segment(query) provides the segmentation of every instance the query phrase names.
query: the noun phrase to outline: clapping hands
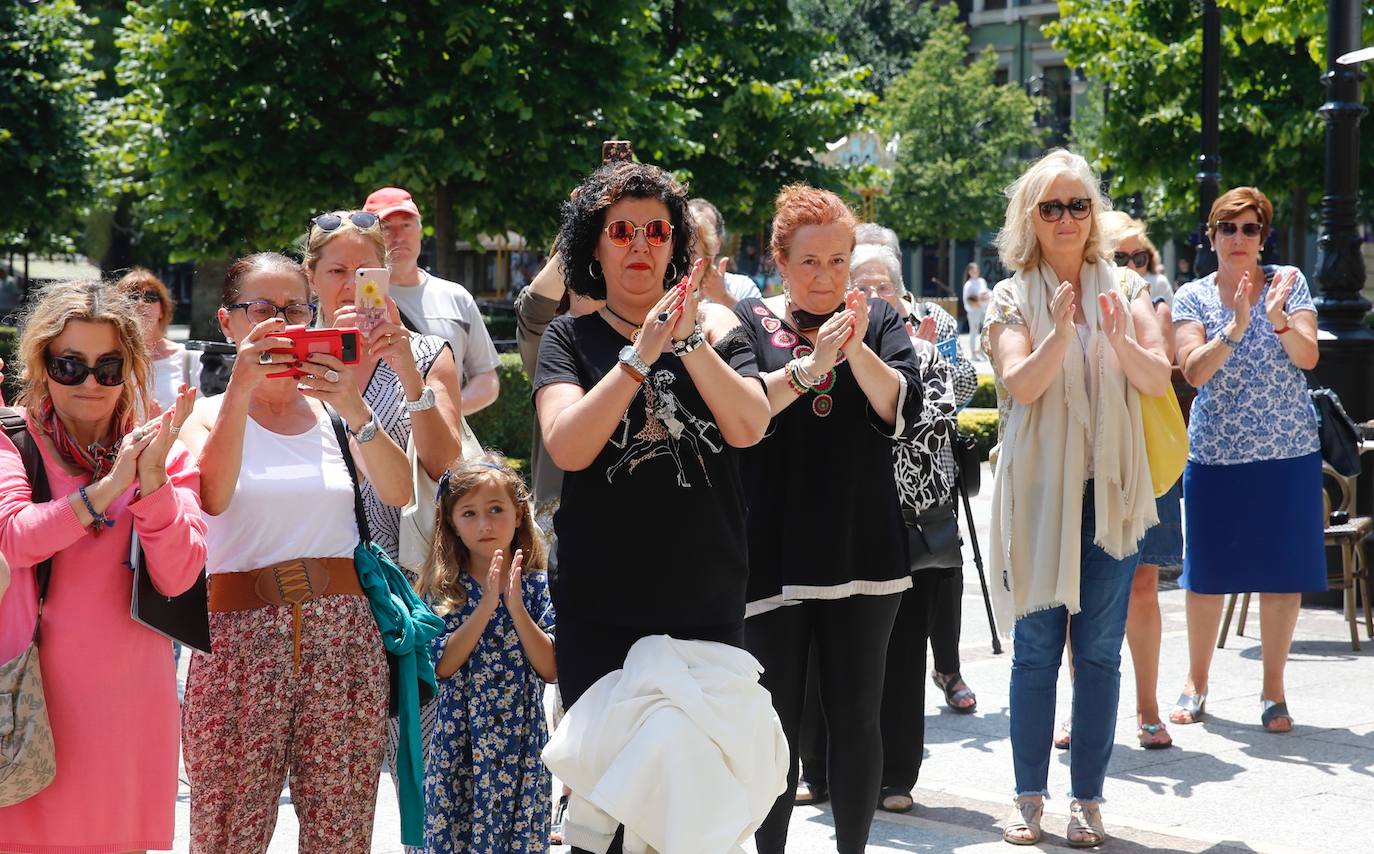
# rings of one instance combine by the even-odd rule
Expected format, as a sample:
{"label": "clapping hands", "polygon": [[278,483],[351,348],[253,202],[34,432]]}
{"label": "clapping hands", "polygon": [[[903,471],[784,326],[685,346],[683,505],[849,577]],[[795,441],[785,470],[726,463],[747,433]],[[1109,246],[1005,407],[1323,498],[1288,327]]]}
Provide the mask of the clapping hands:
{"label": "clapping hands", "polygon": [[1101,315],[1101,328],[1109,343],[1114,348],[1119,347],[1126,337],[1128,308],[1113,294],[1098,294],[1098,304]]}
{"label": "clapping hands", "polygon": [[482,581],[483,595],[478,607],[488,614],[494,613],[498,605],[504,600],[507,610],[513,615],[523,613],[525,609],[522,592],[523,551],[517,548],[508,570],[505,565],[505,556],[503,550],[498,549],[494,554],[486,576]]}
{"label": "clapping hands", "polygon": [[1266,315],[1272,325],[1276,330],[1285,328],[1290,324],[1285,308],[1293,287],[1296,282],[1298,273],[1296,268],[1289,267],[1284,269],[1282,273],[1276,275],[1265,297],[1264,303]]}

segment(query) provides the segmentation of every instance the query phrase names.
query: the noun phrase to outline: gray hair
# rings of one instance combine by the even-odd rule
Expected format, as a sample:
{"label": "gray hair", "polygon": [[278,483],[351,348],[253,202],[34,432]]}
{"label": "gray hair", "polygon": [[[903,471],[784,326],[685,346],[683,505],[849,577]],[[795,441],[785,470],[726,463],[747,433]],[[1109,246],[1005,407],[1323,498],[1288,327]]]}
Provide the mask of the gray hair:
{"label": "gray hair", "polygon": [[894,230],[876,223],[860,223],[855,230],[855,236],[856,244],[874,244],[887,247],[899,258],[901,254],[900,240]]}
{"label": "gray hair", "polygon": [[898,294],[903,294],[907,292],[902,276],[901,263],[897,254],[888,245],[869,242],[860,242],[854,249],[851,255],[850,264],[851,276],[853,270],[864,264],[875,260],[882,263],[893,283],[894,287]]}

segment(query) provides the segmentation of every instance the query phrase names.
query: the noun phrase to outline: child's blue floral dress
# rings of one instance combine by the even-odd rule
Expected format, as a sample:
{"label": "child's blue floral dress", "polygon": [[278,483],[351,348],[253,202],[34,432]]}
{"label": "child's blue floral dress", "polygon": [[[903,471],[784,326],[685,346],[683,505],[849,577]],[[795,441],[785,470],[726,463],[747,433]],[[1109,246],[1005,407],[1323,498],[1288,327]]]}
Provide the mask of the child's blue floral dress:
{"label": "child's blue floral dress", "polygon": [[[425,776],[426,825],[425,852],[543,852],[549,848],[551,776],[540,756],[549,736],[542,701],[545,684],[527,660],[511,615],[503,604],[496,609],[468,661],[449,679],[440,680],[437,726],[433,736]],[[526,574],[522,579],[524,604],[535,623],[551,635],[556,621],[545,573]],[[483,594],[480,583],[465,573],[461,578],[468,596],[462,607],[445,616],[445,628],[432,647],[436,663],[449,637],[473,614]]]}

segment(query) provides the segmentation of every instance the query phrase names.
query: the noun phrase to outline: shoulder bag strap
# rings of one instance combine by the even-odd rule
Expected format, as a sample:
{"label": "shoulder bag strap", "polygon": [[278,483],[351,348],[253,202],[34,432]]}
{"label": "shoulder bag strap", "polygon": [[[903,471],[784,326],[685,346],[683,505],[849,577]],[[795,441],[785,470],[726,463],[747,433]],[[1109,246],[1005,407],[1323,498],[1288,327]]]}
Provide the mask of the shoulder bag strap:
{"label": "shoulder bag strap", "polygon": [[356,466],[350,449],[348,431],[343,421],[335,411],[326,404],[325,408],[330,418],[332,426],[339,443],[341,452],[353,486],[355,519],[361,541],[366,543],[371,541],[370,530],[366,520]]}
{"label": "shoulder bag strap", "polygon": [[[52,497],[40,449],[28,431],[26,423],[18,408],[4,407],[0,409],[0,423],[8,436],[18,449],[31,490],[31,502],[36,504],[51,501]],[[52,570],[52,559],[48,558],[35,568],[38,586],[38,598],[37,615],[32,639],[35,644],[38,640],[44,602],[50,585]]]}

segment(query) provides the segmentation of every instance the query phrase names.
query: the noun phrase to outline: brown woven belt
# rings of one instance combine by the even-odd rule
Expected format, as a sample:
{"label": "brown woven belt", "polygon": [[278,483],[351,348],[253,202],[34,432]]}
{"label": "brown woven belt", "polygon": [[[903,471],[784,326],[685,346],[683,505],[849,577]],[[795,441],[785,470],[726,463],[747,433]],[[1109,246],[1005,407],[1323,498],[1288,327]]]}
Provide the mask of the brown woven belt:
{"label": "brown woven belt", "polygon": [[208,594],[209,610],[213,612],[243,611],[272,606],[291,606],[293,615],[293,672],[299,672],[301,607],[304,602],[323,595],[364,595],[352,558],[302,558],[248,571],[216,574],[210,576]]}

